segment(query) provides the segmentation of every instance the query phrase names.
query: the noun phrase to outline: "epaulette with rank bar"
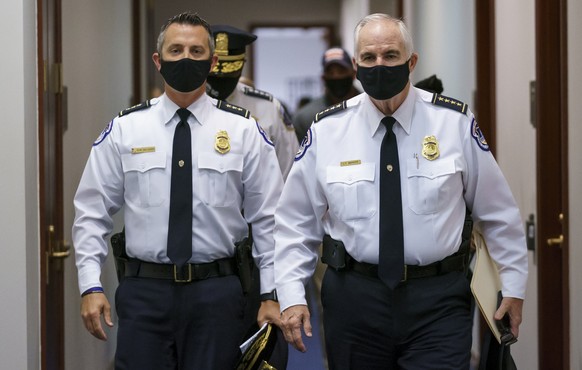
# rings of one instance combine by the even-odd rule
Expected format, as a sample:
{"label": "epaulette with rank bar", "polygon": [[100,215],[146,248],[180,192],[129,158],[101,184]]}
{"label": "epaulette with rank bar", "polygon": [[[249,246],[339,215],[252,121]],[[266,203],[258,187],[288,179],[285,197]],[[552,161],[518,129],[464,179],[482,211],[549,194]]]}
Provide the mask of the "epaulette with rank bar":
{"label": "epaulette with rank bar", "polygon": [[136,111],[141,110],[147,108],[151,106],[151,104],[150,100],[147,100],[139,104],[133,106],[121,111],[118,116],[121,117]]}
{"label": "epaulette with rank bar", "polygon": [[216,105],[219,109],[232,113],[248,118],[250,117],[250,112],[246,109],[243,108],[226,102],[227,101],[219,100]]}
{"label": "epaulette with rank bar", "polygon": [[455,110],[461,113],[465,114],[467,113],[468,105],[462,102],[455,99],[434,93],[432,99],[432,104],[444,107]]}
{"label": "epaulette with rank bar", "polygon": [[273,100],[273,96],[270,94],[264,91],[259,90],[247,87],[246,86],[243,90],[244,94],[247,95],[256,97],[271,101]]}
{"label": "epaulette with rank bar", "polygon": [[325,117],[346,109],[347,107],[346,101],[343,101],[343,102],[333,105],[320,112],[316,114],[314,121],[314,122],[318,122],[321,119]]}

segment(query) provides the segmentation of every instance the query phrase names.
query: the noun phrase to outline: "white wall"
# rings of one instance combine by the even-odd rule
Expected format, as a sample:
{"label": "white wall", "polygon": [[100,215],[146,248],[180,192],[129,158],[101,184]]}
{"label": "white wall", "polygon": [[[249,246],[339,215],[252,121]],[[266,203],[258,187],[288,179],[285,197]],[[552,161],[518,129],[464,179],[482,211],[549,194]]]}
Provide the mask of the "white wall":
{"label": "white wall", "polygon": [[2,257],[0,261],[0,290],[3,302],[0,308],[0,356],[2,364],[14,369],[38,369],[40,360],[39,299],[39,271],[37,150],[36,47],[35,0],[23,0],[3,4],[0,16],[0,44],[8,46],[0,70],[0,79],[3,87],[0,91],[0,101],[2,134],[0,138],[0,167],[2,174],[0,180],[0,228]]}
{"label": "white wall", "polygon": [[582,43],[582,23],[579,16],[582,12],[582,2],[578,0],[570,0],[568,4],[568,95],[569,119],[568,135],[569,157],[569,210],[570,214],[569,221],[570,299],[570,338],[571,342],[570,349],[570,369],[582,369],[582,314],[582,291],[579,286],[582,281],[582,271],[580,267],[582,260],[582,229],[579,224],[582,219],[582,196],[579,190],[582,186],[582,180],[580,143],[582,142],[582,105],[579,98],[582,94]]}
{"label": "white wall", "polygon": [[[508,181],[521,212],[524,222],[529,214],[536,214],[536,133],[530,122],[529,81],[535,80],[535,3],[528,0],[495,1],[496,55],[497,159]],[[512,346],[512,353],[518,368],[534,370],[538,368],[537,350],[538,346],[537,304],[537,273],[533,252],[529,252],[529,276],[519,342]]]}
{"label": "white wall", "polygon": [[419,60],[411,79],[416,82],[435,74],[442,80],[444,88],[443,94],[460,100],[474,107],[473,96],[476,82],[475,77],[475,18],[474,1],[460,0],[436,0],[428,1],[417,0],[413,1],[405,1],[405,22],[409,28],[413,38],[415,50],[419,55]]}
{"label": "white wall", "polygon": [[[132,83],[131,76],[131,14],[129,1],[104,0],[99,1],[81,0],[63,0],[63,60],[64,82],[68,89],[68,130],[64,136],[64,185],[65,239],[71,240],[71,227],[74,215],[73,197],[93,142],[109,121],[120,111],[130,105]],[[66,259],[65,274],[65,369],[101,370],[111,368],[116,345],[116,329],[108,330],[109,342],[102,342],[93,337],[85,330],[80,317],[80,302],[74,258]],[[109,258],[102,275],[102,281],[108,298],[113,306],[115,289],[117,285],[112,258]],[[113,311],[115,324],[117,317]]]}

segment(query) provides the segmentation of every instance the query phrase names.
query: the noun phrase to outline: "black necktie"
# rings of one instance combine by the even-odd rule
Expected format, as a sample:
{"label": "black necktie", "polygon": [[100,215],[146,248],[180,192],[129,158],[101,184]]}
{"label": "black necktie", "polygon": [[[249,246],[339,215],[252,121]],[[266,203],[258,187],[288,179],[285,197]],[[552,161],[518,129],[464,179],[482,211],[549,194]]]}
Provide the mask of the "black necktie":
{"label": "black necktie", "polygon": [[384,117],[381,122],[386,126],[387,131],[381,144],[380,173],[380,216],[379,239],[379,262],[378,273],[381,280],[389,287],[393,289],[403,279],[404,263],[403,228],[400,173],[398,151],[396,138],[391,129],[396,121],[393,117]]}
{"label": "black necktie", "polygon": [[180,267],[189,261],[192,254],[192,170],[191,147],[191,133],[187,120],[191,113],[187,109],[181,108],[176,112],[180,117],[180,121],[176,127],[173,142],[172,166],[171,173],[171,185],[167,253],[168,256],[174,264]]}

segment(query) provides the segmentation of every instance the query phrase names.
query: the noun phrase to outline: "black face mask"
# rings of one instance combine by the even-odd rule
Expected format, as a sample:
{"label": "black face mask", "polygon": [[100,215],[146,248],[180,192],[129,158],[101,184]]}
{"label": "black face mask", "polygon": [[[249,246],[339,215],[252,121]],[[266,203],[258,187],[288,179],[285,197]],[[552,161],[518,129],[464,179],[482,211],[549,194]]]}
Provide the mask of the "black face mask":
{"label": "black face mask", "polygon": [[409,60],[399,66],[389,66],[379,65],[372,67],[363,67],[358,64],[357,73],[357,78],[360,81],[365,92],[373,98],[379,100],[384,100],[389,99],[401,92],[405,87],[409,80]]}
{"label": "black face mask", "polygon": [[336,79],[324,79],[325,83],[327,89],[331,95],[337,98],[343,98],[347,96],[350,91],[352,86],[353,80],[351,76],[346,78]]}
{"label": "black face mask", "polygon": [[212,97],[219,100],[226,100],[226,98],[230,96],[235,89],[238,83],[239,77],[226,77],[208,76],[207,81],[207,93]]}
{"label": "black face mask", "polygon": [[194,60],[187,58],[176,61],[165,61],[161,60],[161,65],[160,72],[167,84],[176,90],[185,93],[193,91],[200,87],[206,79],[210,71],[211,64],[209,60]]}

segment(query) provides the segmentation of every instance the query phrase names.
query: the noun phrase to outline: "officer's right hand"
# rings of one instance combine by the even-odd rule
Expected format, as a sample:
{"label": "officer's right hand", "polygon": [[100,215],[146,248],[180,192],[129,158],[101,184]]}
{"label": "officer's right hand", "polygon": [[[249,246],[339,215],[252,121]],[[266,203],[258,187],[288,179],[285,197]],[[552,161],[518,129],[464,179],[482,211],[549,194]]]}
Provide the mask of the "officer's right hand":
{"label": "officer's right hand", "polygon": [[101,340],[105,341],[107,340],[107,336],[101,325],[101,315],[103,314],[104,321],[109,327],[113,327],[113,323],[111,319],[111,307],[104,293],[91,293],[82,297],[81,308],[81,314],[85,327],[92,335]]}
{"label": "officer's right hand", "polygon": [[306,352],[306,348],[302,340],[301,330],[302,328],[308,338],[312,336],[312,327],[310,321],[310,314],[306,305],[295,305],[288,308],[281,313],[282,328],[286,341],[292,345],[298,350],[302,352]]}

